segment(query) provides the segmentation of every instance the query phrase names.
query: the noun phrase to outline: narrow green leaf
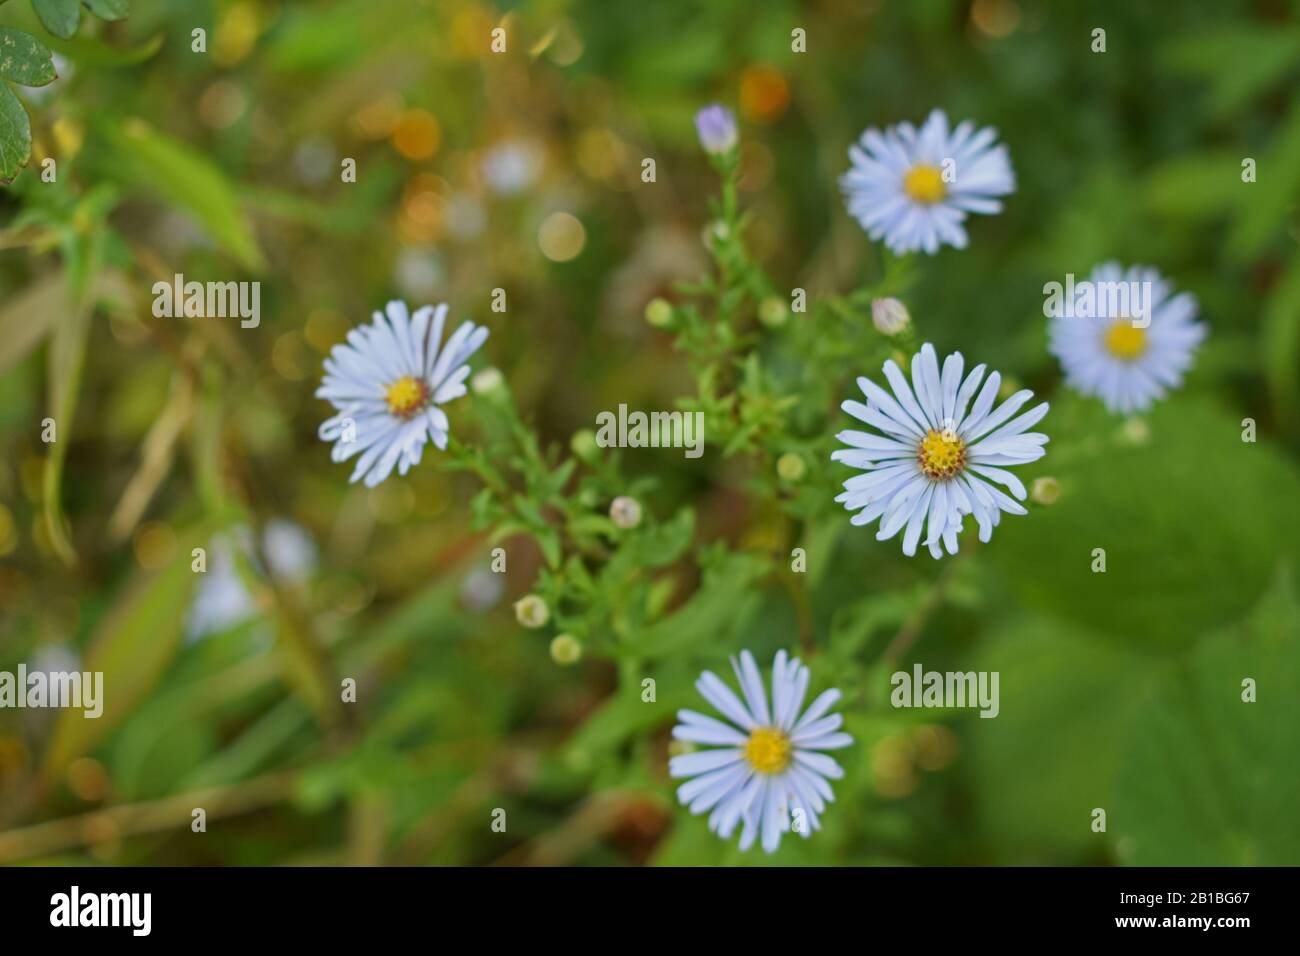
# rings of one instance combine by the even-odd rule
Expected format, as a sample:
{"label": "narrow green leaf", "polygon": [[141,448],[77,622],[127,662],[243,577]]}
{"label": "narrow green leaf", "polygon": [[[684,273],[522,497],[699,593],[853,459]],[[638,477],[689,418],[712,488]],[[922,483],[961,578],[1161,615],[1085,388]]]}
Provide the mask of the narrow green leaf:
{"label": "narrow green leaf", "polygon": [[[20,362],[42,342],[54,325],[71,311],[72,305],[67,279],[61,272],[54,272],[34,281],[20,292],[0,304],[0,374]],[[122,300],[128,292],[127,279],[119,272],[111,271],[101,274],[95,285],[95,300],[100,301],[106,298]]]}
{"label": "narrow green leaf", "polygon": [[98,628],[86,655],[84,670],[103,673],[103,713],[97,718],[87,718],[81,709],[62,710],[45,758],[45,773],[52,777],[73,758],[90,752],[156,685],[178,649],[192,590],[197,579],[190,566],[191,547],[205,544],[210,536],[206,529],[181,536],[181,544],[172,563],[158,573],[141,573],[130,584]]}
{"label": "narrow green leaf", "polygon": [[0,77],[25,86],[36,87],[47,85],[56,78],[51,51],[34,36],[23,31],[0,27]]}
{"label": "narrow green leaf", "polygon": [[1295,255],[1284,277],[1271,293],[1263,308],[1260,340],[1261,362],[1274,402],[1280,426],[1289,433],[1300,429],[1296,411],[1300,396],[1300,386],[1297,382],[1295,370],[1300,359],[1300,255]]}
{"label": "narrow green leaf", "polygon": [[7,84],[0,82],[0,185],[10,183],[30,159],[32,141],[29,119],[22,105]]}
{"label": "narrow green leaf", "polygon": [[213,238],[247,269],[260,272],[264,264],[261,252],[232,185],[219,168],[200,152],[163,134],[139,119],[108,128],[108,136],[112,149],[111,163],[131,182],[192,213]]}
{"label": "narrow green leaf", "polygon": [[[70,263],[67,272],[69,308],[56,325],[48,355],[48,406],[59,433],[59,439],[51,443],[44,463],[42,488],[45,522],[53,549],[68,566],[76,565],[76,554],[67,532],[62,506],[62,487],[63,467],[72,430],[73,417],[81,382],[93,303],[85,294],[86,285],[82,273],[95,276],[102,248],[102,238],[93,233],[84,252],[76,253],[71,242],[65,242],[65,253]],[[74,260],[74,254],[80,255],[81,263]]]}
{"label": "narrow green leaf", "polygon": [[86,35],[78,35],[66,40],[51,38],[47,44],[53,51],[71,60],[80,66],[111,67],[131,66],[149,60],[160,50],[164,41],[164,34],[158,33],[151,38],[135,46],[129,47],[110,45],[97,38]]}
{"label": "narrow green leaf", "polygon": [[61,273],[54,273],[31,284],[20,293],[6,300],[0,310],[0,374],[21,361],[39,344],[59,317],[67,312],[68,300],[66,284]]}
{"label": "narrow green leaf", "polygon": [[45,28],[54,35],[65,39],[74,35],[79,24],[81,13],[80,0],[32,0],[32,5]]}

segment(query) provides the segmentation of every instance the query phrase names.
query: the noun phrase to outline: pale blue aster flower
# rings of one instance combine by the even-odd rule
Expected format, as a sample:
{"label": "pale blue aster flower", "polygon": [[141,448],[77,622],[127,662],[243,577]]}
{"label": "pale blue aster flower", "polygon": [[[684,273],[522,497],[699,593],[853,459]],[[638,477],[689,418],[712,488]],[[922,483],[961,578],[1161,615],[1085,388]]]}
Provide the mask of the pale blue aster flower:
{"label": "pale blue aster flower", "polygon": [[[236,566],[234,548],[246,560],[258,564],[252,535],[248,528],[239,526],[212,539],[208,545],[206,572],[201,575],[188,611],[185,628],[187,638],[192,640],[230,629],[254,616],[259,610]],[[318,561],[316,545],[307,530],[294,522],[281,518],[272,518],[263,529],[261,554],[265,556],[270,572],[286,582],[299,583],[306,580],[315,571]]]}
{"label": "pale blue aster flower", "polygon": [[248,619],[256,613],[256,603],[238,572],[231,550],[231,542],[223,536],[212,540],[208,546],[208,565],[205,573],[201,575],[186,616],[185,631],[187,639],[196,640],[209,634],[227,630]]}
{"label": "pale blue aster flower", "polygon": [[921,250],[934,255],[942,243],[964,249],[968,237],[962,224],[969,213],[990,214],[1000,212],[1002,204],[996,197],[1014,192],[1015,180],[1005,146],[995,145],[996,131],[990,128],[978,129],[968,120],[950,131],[946,115],[936,108],[919,130],[906,121],[882,131],[870,127],[849,150],[851,169],[840,178],[847,209],[873,240],[882,240],[896,255]]}
{"label": "pale blue aster flower", "polygon": [[[988,542],[1002,512],[1024,515],[1027,492],[1021,481],[1005,467],[1029,463],[1043,457],[1048,436],[1027,430],[1044,418],[1049,406],[1046,402],[1015,416],[1034,393],[1023,389],[995,407],[1002,376],[995,371],[985,379],[986,365],[979,365],[963,379],[963,357],[959,352],[948,356],[940,369],[934,347],[927,342],[911,361],[911,385],[892,359],[882,367],[893,394],[863,376],[856,380],[869,402],[844,401],[842,410],[883,433],[847,430],[836,437],[850,447],[832,452],[832,459],[865,471],[843,482],[845,490],[835,499],[855,513],[850,522],[863,526],[880,519],[877,540],[888,540],[903,531],[903,553],[912,557],[922,539],[934,558],[956,553],[965,515],[975,516],[981,542]],[[1003,485],[1014,498],[995,486]]]}
{"label": "pale blue aster flower", "polygon": [[724,154],[731,150],[738,142],[738,130],[734,115],[722,106],[715,103],[703,108],[696,113],[695,121],[698,136],[702,149],[711,154]]}
{"label": "pale blue aster flower", "polygon": [[339,413],[320,425],[320,439],[336,443],[330,453],[336,463],[360,455],[349,481],[363,480],[371,488],[381,483],[396,467],[401,475],[420,461],[424,446],[430,439],[439,450],[447,448],[449,420],[440,406],[466,393],[465,380],[471,371],[466,362],[488,337],[488,330],[469,321],[463,322],[443,345],[442,337],[448,306],[424,306],[411,315],[402,301],[391,301],[383,313],[375,312],[372,324],[353,328],[346,344],[335,345],[325,363],[326,375],[316,395],[333,403]]}
{"label": "pale blue aster flower", "polygon": [[[1126,414],[1143,411],[1173,388],[1178,387],[1208,329],[1196,320],[1199,305],[1190,293],[1173,294],[1169,283],[1153,268],[1138,265],[1125,270],[1116,262],[1099,265],[1088,279],[1092,295],[1057,311],[1049,321],[1049,350],[1060,360],[1068,385],[1085,395],[1100,398],[1111,413]],[[1128,311],[1115,307],[1116,297],[1111,290],[1132,290]]]}
{"label": "pale blue aster flower", "polygon": [[839,690],[826,690],[803,711],[811,671],[781,650],[775,657],[769,699],[752,653],[743,650],[738,661],[733,657],[732,664],[744,701],[719,678],[706,670],[695,684],[700,693],[727,721],[689,710],[680,710],[673,737],[714,748],[675,756],[669,762],[669,774],[675,778],[692,778],[677,790],[678,798],[694,815],[709,812],[708,828],[725,840],[741,825],[740,849],[747,850],[761,837],[762,848],[770,854],[778,848],[782,834],[794,830],[806,838],[819,828],[821,815],[834,797],[829,780],[842,778],[844,772],[835,760],[821,752],[851,746],[853,738],[839,730],[843,717],[826,713],[840,697]]}

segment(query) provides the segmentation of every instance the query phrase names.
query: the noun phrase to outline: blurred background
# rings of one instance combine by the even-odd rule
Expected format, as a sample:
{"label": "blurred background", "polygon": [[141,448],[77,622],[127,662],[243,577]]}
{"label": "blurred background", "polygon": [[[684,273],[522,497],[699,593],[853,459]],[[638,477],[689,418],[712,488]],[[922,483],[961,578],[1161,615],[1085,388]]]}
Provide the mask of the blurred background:
{"label": "blurred background", "polygon": [[[0,21],[49,39],[61,77],[48,88],[15,88],[33,120],[34,162],[0,193],[0,670],[103,670],[107,703],[98,722],[71,711],[0,710],[0,863],[201,864],[1300,864],[1300,627],[1295,595],[1300,447],[1300,4],[1283,0],[1065,4],[1031,0],[711,0],[707,3],[134,0],[126,21],[86,20],[72,41],[45,37],[24,0],[0,6]],[[863,128],[923,119],[933,107],[998,128],[1019,180],[1001,215],[970,220],[971,247],[920,261],[906,301],[924,338],[1007,372],[1051,399],[1049,456],[1024,472],[1058,478],[1061,500],[1002,523],[991,545],[945,563],[905,558],[830,503],[842,470],[809,457],[819,495],[803,599],[769,576],[736,574],[698,603],[691,555],[661,574],[668,606],[694,608],[687,640],[650,664],[600,654],[560,667],[547,650],[556,629],[522,630],[510,604],[532,589],[544,557],[526,536],[507,537],[508,572],[491,572],[491,540],[470,522],[475,479],[426,462],[372,490],[351,485],[315,432],[332,409],[314,396],[328,350],[390,298],[439,303],[492,329],[474,367],[497,367],[542,444],[563,447],[604,408],[670,408],[696,386],[672,339],[641,318],[647,302],[712,267],[701,237],[717,178],[695,140],[694,111],[715,99],[735,110],[742,126],[740,200],[752,214],[747,245],[778,287],[843,294],[875,276],[879,254],[843,210],[836,183]],[[677,806],[665,769],[675,708],[695,706],[694,676],[747,646],[766,664],[803,629],[817,688],[842,686],[852,747],[821,833],[743,855]],[[1151,264],[1198,299],[1211,332],[1186,386],[1146,418],[1123,422],[1064,392],[1046,344],[1042,286],[1108,259]],[[700,461],[646,448],[622,457],[649,515],[694,510],[693,545],[790,550],[788,517],[753,490],[745,464],[710,449]],[[884,651],[929,668],[999,671],[1001,714],[890,709]],[[261,323],[152,318],[152,283],[172,277],[261,282]],[[473,393],[450,408],[454,434],[472,445],[478,429]],[[641,675],[657,678],[658,702],[640,701]],[[338,700],[343,677],[357,681],[356,703]],[[1107,573],[1092,574],[1093,548],[1107,549]],[[492,289],[507,290],[508,311],[491,312]],[[57,159],[57,181],[41,181],[42,158]],[[193,807],[207,809],[207,832],[192,832]],[[807,53],[791,51],[792,29],[806,30]],[[1243,679],[1257,681],[1258,702],[1242,703]]]}

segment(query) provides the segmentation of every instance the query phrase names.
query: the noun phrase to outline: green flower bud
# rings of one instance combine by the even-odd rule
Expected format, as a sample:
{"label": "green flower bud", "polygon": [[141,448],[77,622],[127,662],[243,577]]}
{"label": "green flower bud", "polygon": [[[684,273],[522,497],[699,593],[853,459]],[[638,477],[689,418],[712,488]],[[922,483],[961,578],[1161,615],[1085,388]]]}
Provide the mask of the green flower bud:
{"label": "green flower bud", "polygon": [[590,429],[581,429],[572,435],[570,445],[572,452],[582,460],[591,460],[599,454],[599,446],[597,442],[595,433]]}
{"label": "green flower bud", "polygon": [[806,475],[807,471],[806,463],[802,457],[796,453],[790,452],[781,455],[776,464],[777,473],[782,480],[788,482],[798,482]]}
{"label": "green flower bud", "polygon": [[582,657],[582,644],[569,634],[562,634],[555,637],[550,644],[550,654],[553,661],[557,664],[565,666],[574,664]]}
{"label": "green flower bud", "polygon": [[1054,504],[1060,498],[1061,490],[1059,481],[1055,477],[1045,476],[1035,479],[1032,483],[1030,493],[1031,500],[1038,504],[1046,506]]}
{"label": "green flower bud", "polygon": [[761,302],[758,309],[758,318],[761,323],[770,328],[776,328],[785,324],[789,315],[789,309],[785,301],[777,297],[768,297]]}
{"label": "green flower bud", "polygon": [[673,305],[661,297],[655,297],[645,307],[644,316],[647,322],[655,328],[667,328],[673,323],[674,317]]}

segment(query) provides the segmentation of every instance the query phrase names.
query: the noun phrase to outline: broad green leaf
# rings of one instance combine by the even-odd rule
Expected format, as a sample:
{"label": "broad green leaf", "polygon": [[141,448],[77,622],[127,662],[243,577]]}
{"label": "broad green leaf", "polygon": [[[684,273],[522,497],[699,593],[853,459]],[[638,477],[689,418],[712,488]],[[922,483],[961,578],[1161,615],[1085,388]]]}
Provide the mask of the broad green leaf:
{"label": "broad green leaf", "polygon": [[1054,853],[1092,854],[1101,861],[1109,845],[1105,836],[1091,831],[1091,812],[1095,807],[1110,808],[1114,782],[1129,737],[1143,729],[1134,716],[1154,679],[1154,662],[1132,649],[1101,644],[1076,629],[1051,618],[1033,616],[988,637],[975,659],[951,669],[998,672],[999,715],[988,720],[971,713],[963,722],[964,749],[968,751],[980,832],[989,840],[1000,864],[1044,864],[1069,862]]}
{"label": "broad green leaf", "polygon": [[[1294,691],[1300,684],[1300,612],[1287,576],[1279,575],[1279,582],[1246,624],[1207,639],[1134,718],[1128,758],[1117,780],[1114,807],[1108,822],[1123,862],[1149,866],[1294,866],[1300,863],[1300,830],[1295,821],[1295,796],[1300,788],[1300,702]],[[1247,678],[1254,683],[1254,702],[1243,700]]]}
{"label": "broad green leaf", "polygon": [[[1093,628],[1103,639],[1172,649],[1239,618],[1252,607],[1268,584],[1277,559],[1300,548],[1299,473],[1264,435],[1256,443],[1242,442],[1241,418],[1181,392],[1171,396],[1154,408],[1149,420],[1150,440],[1142,447],[1125,447],[1114,438],[1121,425],[1093,400],[1068,399],[1055,405],[1040,427],[1052,437],[1045,459],[1021,475],[1027,483],[1035,472],[1059,476],[1064,494],[1056,504],[1003,520],[984,552],[1023,602]],[[1093,572],[1096,548],[1105,551],[1105,571]]]}
{"label": "broad green leaf", "polygon": [[23,31],[0,27],[0,77],[25,86],[36,87],[47,85],[56,78],[51,51],[35,37]]}
{"label": "broad green leaf", "polygon": [[249,223],[240,206],[234,189],[221,170],[200,152],[154,129],[139,119],[106,128],[113,155],[111,162],[128,180],[170,202],[191,212],[213,237],[243,266],[252,271],[261,271],[264,261]]}
{"label": "broad green leaf", "polygon": [[129,12],[129,0],[82,0],[91,12],[102,19],[111,21],[125,18]]}
{"label": "broad green leaf", "polygon": [[54,35],[65,39],[74,35],[80,22],[81,10],[81,0],[32,0],[32,5],[45,28]]}
{"label": "broad green leaf", "polygon": [[0,82],[0,185],[10,183],[30,159],[32,141],[30,121],[22,105],[6,83]]}

